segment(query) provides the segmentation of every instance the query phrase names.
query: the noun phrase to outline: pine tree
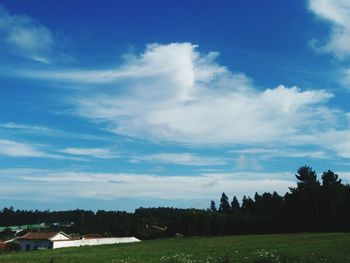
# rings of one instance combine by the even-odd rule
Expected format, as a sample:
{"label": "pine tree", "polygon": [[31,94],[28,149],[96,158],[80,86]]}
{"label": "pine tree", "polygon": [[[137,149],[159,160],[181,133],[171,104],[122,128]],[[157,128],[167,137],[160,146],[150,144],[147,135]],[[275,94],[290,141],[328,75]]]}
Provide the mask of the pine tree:
{"label": "pine tree", "polygon": [[220,200],[220,204],[219,211],[224,212],[228,212],[230,210],[230,206],[227,195],[224,193],[223,192]]}
{"label": "pine tree", "polygon": [[240,207],[240,205],[238,199],[237,200],[236,196],[234,196],[232,201],[231,204],[231,210],[232,212],[236,212],[239,211]]}

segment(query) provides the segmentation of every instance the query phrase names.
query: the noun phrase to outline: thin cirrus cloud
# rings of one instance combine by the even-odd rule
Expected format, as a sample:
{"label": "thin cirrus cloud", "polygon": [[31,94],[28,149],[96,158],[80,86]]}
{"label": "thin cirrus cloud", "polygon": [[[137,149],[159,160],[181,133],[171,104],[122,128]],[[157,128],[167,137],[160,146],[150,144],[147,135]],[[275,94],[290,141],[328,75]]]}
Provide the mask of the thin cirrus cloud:
{"label": "thin cirrus cloud", "polygon": [[264,159],[275,157],[300,158],[305,157],[309,157],[317,159],[326,159],[327,157],[327,152],[325,151],[319,150],[309,151],[294,149],[289,148],[289,149],[267,148],[245,148],[247,149],[234,150],[230,152],[235,153],[237,153],[242,155],[246,155],[263,156]]}
{"label": "thin cirrus cloud", "polygon": [[[223,191],[230,195],[234,194],[240,197],[247,194],[253,195],[259,187],[260,192],[269,191],[273,188],[281,194],[283,194],[288,191],[288,187],[296,185],[293,179],[293,174],[287,173],[216,173],[188,176],[159,176],[150,174],[120,173],[100,173],[59,170],[29,169],[20,168],[16,169],[4,169],[0,170],[0,177],[6,176],[11,173],[13,181],[7,182],[7,189],[12,184],[16,184],[14,193],[7,190],[2,186],[0,186],[0,196],[8,198],[12,196],[24,196],[28,191],[31,193],[30,199],[70,198],[90,198],[106,200],[110,199],[125,198],[145,198],[164,199],[164,197],[171,200],[198,199],[206,199],[210,196],[220,196]],[[40,188],[43,191],[35,191]],[[62,192],[57,190],[62,188]]]}
{"label": "thin cirrus cloud", "polygon": [[[302,90],[297,87],[287,87],[283,85],[263,90],[256,88],[251,80],[242,73],[236,73],[218,64],[216,60],[218,53],[214,52],[203,54],[198,51],[198,46],[188,43],[174,43],[170,44],[156,44],[148,45],[143,53],[133,56],[121,66],[112,70],[84,70],[46,71],[18,72],[24,77],[46,80],[51,77],[58,82],[79,82],[83,79],[82,84],[88,84],[90,79],[95,79],[89,83],[99,86],[87,94],[80,94],[66,102],[71,103],[73,114],[107,125],[108,129],[115,133],[155,141],[171,142],[195,145],[214,145],[231,144],[250,145],[254,143],[264,145],[275,143],[282,145],[317,145],[336,152],[350,131],[347,120],[347,113],[327,105],[333,94],[324,90]],[[340,139],[332,145],[315,139],[328,136],[338,134]],[[108,78],[108,85],[104,85],[100,77],[113,71],[114,77]]]}
{"label": "thin cirrus cloud", "polygon": [[14,158],[41,158],[61,160],[81,161],[85,161],[85,159],[84,158],[65,156],[57,154],[52,154],[48,152],[39,149],[36,146],[29,143],[17,142],[18,141],[0,139],[0,155],[9,157]]}
{"label": "thin cirrus cloud", "polygon": [[0,138],[0,155],[3,155],[11,157],[43,157],[47,156],[47,154],[37,149],[33,146],[28,144],[18,142],[7,140],[1,140]]}
{"label": "thin cirrus cloud", "polygon": [[200,156],[196,154],[190,153],[158,153],[156,154],[150,154],[146,155],[136,156],[131,159],[132,162],[138,162],[143,161],[161,164],[161,163],[181,165],[194,166],[218,166],[227,164],[227,160],[223,158],[211,157],[206,157]]}
{"label": "thin cirrus cloud", "polygon": [[29,59],[47,64],[50,63],[50,54],[55,43],[53,35],[50,30],[32,18],[24,15],[11,15],[4,7],[0,5],[0,29],[1,37],[0,41],[3,41],[16,54]]}
{"label": "thin cirrus cloud", "polygon": [[59,152],[71,155],[74,155],[83,156],[96,158],[105,159],[117,158],[118,156],[119,155],[113,152],[109,149],[101,148],[64,148],[66,149],[59,150]]}
{"label": "thin cirrus cloud", "polygon": [[101,136],[83,133],[79,133],[57,129],[53,129],[48,127],[36,125],[31,125],[20,123],[10,122],[5,123],[0,123],[0,131],[2,129],[9,133],[15,134],[19,132],[25,134],[31,134],[59,138],[66,138],[84,140],[108,140],[110,139],[107,135]]}

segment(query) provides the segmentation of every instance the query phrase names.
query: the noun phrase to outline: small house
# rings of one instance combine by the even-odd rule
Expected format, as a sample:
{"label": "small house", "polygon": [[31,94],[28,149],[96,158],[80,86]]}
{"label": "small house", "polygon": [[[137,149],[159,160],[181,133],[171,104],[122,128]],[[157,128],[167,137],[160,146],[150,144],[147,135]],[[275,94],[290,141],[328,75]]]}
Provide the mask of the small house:
{"label": "small house", "polygon": [[70,240],[71,238],[70,236],[61,231],[57,232],[30,232],[26,234],[19,238],[19,239],[21,246],[21,251],[26,251],[42,249],[46,249],[53,248],[54,241],[59,241]]}

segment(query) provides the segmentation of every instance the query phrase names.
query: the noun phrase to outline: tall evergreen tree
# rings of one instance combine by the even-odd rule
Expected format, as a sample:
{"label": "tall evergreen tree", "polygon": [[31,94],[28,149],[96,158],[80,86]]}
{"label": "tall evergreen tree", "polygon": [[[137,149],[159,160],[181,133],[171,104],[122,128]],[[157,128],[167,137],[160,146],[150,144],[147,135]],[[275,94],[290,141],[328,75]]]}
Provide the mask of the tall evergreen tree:
{"label": "tall evergreen tree", "polygon": [[341,179],[338,179],[338,175],[333,172],[334,171],[328,170],[324,172],[323,171],[322,180],[322,185],[325,187],[336,185],[340,185],[341,183]]}
{"label": "tall evergreen tree", "polygon": [[224,212],[228,212],[230,210],[230,206],[227,195],[224,193],[223,192],[220,200],[220,202],[219,211]]}
{"label": "tall evergreen tree", "polygon": [[317,175],[315,171],[310,167],[305,165],[305,166],[300,167],[297,171],[297,173],[295,176],[299,181],[297,182],[297,186],[298,190],[302,190],[314,188],[315,188],[321,185],[317,179]]}
{"label": "tall evergreen tree", "polygon": [[240,207],[240,205],[238,199],[237,200],[236,196],[234,196],[232,201],[231,204],[231,210],[232,212],[236,212],[239,211]]}
{"label": "tall evergreen tree", "polygon": [[252,212],[254,209],[254,200],[249,197],[243,196],[242,203],[242,209],[248,211]]}
{"label": "tall evergreen tree", "polygon": [[217,208],[214,200],[211,200],[210,206],[210,210],[213,211],[217,211]]}
{"label": "tall evergreen tree", "polygon": [[319,223],[319,212],[320,202],[319,198],[320,192],[320,183],[317,179],[317,175],[315,171],[310,167],[305,165],[299,168],[295,176],[298,180],[297,184],[297,188],[291,188],[291,190],[297,200],[298,206],[298,211],[296,211],[299,215],[305,217],[300,221],[303,222],[302,227],[308,228],[314,230],[316,229]]}

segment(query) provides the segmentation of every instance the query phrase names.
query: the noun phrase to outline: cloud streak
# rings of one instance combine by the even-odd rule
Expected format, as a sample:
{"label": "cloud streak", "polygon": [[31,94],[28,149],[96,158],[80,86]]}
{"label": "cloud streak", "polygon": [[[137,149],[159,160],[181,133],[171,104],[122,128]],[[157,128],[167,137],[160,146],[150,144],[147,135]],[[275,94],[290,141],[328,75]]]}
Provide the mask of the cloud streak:
{"label": "cloud streak", "polygon": [[96,158],[105,159],[118,158],[116,157],[120,156],[114,153],[109,149],[101,148],[64,148],[66,149],[59,150],[59,152],[71,155],[83,156]]}
{"label": "cloud streak", "polygon": [[136,156],[131,159],[132,162],[138,162],[143,161],[150,162],[158,164],[166,163],[167,164],[173,164],[191,166],[218,166],[227,164],[227,162],[224,158],[208,157],[199,156],[199,155],[191,153],[160,153],[156,154],[151,154],[139,156]]}
{"label": "cloud streak", "polygon": [[7,140],[0,140],[0,155],[3,155],[11,157],[43,157],[47,156],[47,154],[43,152],[28,144],[13,141]]}
{"label": "cloud streak", "polygon": [[13,52],[22,56],[45,64],[50,63],[50,57],[49,57],[55,43],[54,38],[50,30],[49,30],[34,19],[24,15],[11,15],[5,8],[0,5],[0,30],[2,38],[1,40],[7,44],[13,51]]}
{"label": "cloud streak", "polygon": [[[224,191],[230,195],[234,194],[240,197],[247,194],[253,195],[258,188],[261,192],[275,190],[282,194],[288,191],[288,187],[292,186],[296,183],[292,181],[293,175],[288,173],[270,173],[255,173],[251,174],[243,173],[204,174],[195,176],[158,176],[150,174],[108,173],[77,172],[75,171],[55,171],[35,169],[4,169],[0,171],[0,177],[11,175],[13,181],[6,184],[14,184],[16,181],[16,194],[10,193],[5,189],[10,189],[13,185],[0,185],[0,196],[24,196],[25,193],[30,192],[30,198],[39,199],[62,198],[90,198],[106,200],[110,199],[127,198],[149,198],[175,200],[187,200],[216,198]],[[42,191],[35,191],[40,188]]]}
{"label": "cloud streak", "polygon": [[52,154],[45,151],[40,150],[39,148],[34,145],[27,143],[25,143],[9,140],[0,139],[0,157],[1,155],[14,158],[43,158],[61,160],[84,161],[86,160],[83,158],[67,156],[60,155],[56,154]]}

